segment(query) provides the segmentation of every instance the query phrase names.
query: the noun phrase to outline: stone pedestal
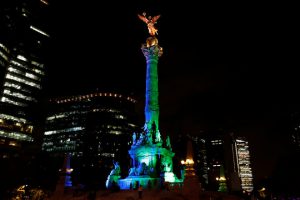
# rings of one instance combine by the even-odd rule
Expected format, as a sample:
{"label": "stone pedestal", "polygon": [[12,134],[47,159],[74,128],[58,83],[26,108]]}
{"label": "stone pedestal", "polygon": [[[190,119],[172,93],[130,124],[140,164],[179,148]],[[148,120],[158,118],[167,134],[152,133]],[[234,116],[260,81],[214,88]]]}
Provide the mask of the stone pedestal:
{"label": "stone pedestal", "polygon": [[164,182],[176,183],[181,182],[176,176],[173,172],[173,163],[172,159],[175,154],[169,149],[161,147],[155,144],[145,144],[143,145],[133,145],[129,151],[129,154],[132,160],[132,167],[127,178],[118,180],[118,183],[121,189],[130,189],[134,187],[138,184],[142,184],[143,188],[160,188]]}
{"label": "stone pedestal", "polygon": [[153,188],[157,189],[161,187],[162,183],[160,178],[152,178],[148,176],[129,176],[125,179],[120,179],[118,183],[121,189],[137,189],[139,185],[142,185],[143,188],[153,189]]}

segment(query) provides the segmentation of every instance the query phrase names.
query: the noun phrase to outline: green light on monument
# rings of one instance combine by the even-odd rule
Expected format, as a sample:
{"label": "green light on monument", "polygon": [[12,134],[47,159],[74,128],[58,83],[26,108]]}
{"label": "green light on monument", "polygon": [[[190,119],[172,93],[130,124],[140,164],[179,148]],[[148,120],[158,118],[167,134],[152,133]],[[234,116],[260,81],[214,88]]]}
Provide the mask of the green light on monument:
{"label": "green light on monument", "polygon": [[[142,45],[141,49],[146,59],[146,80],[145,103],[145,123],[140,133],[133,133],[132,138],[132,145],[129,154],[131,158],[131,167],[128,176],[124,179],[118,179],[117,182],[121,189],[129,189],[139,185],[143,185],[143,187],[158,188],[162,186],[163,182],[180,183],[183,181],[178,179],[173,172],[173,163],[172,158],[175,157],[171,147],[169,135],[164,143],[159,130],[159,123],[158,82],[158,74],[157,67],[159,58],[163,53],[162,48],[158,44],[158,39],[154,36],[157,34],[157,30],[154,26],[160,15],[152,17],[150,15],[147,19],[145,12],[143,15],[138,15],[140,19],[144,21],[147,24],[150,36],[147,38],[146,43]],[[115,181],[119,174],[115,176],[109,176],[107,182],[107,186],[110,185],[110,181]]]}

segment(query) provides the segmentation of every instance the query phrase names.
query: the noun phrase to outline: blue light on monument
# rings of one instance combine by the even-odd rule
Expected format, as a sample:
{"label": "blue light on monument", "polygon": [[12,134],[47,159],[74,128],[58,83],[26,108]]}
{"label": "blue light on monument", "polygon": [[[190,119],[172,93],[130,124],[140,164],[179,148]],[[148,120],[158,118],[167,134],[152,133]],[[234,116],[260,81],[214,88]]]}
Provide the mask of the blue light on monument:
{"label": "blue light on monument", "polygon": [[[113,184],[117,183],[120,189],[130,189],[141,185],[146,188],[160,188],[165,182],[176,183],[182,183],[182,180],[177,178],[173,171],[173,163],[172,159],[175,155],[172,151],[169,135],[163,143],[159,129],[159,118],[158,87],[158,76],[157,69],[158,59],[162,54],[162,48],[158,44],[158,39],[151,33],[155,33],[158,31],[149,23],[155,23],[151,20],[147,25],[151,36],[147,38],[146,43],[142,45],[142,51],[146,59],[146,80],[145,103],[145,108],[144,112],[145,116],[145,123],[141,132],[132,134],[132,145],[129,151],[129,154],[131,158],[131,167],[128,176],[124,179],[120,179],[120,173],[115,173],[116,165],[108,177],[106,183],[107,188],[110,188]],[[145,17],[138,15],[144,21],[156,19],[157,20],[159,16],[147,19]]]}
{"label": "blue light on monument", "polygon": [[69,154],[67,154],[66,161],[66,168],[65,183],[65,187],[72,187],[72,185],[71,174],[73,170],[70,165],[70,161],[71,155]]}

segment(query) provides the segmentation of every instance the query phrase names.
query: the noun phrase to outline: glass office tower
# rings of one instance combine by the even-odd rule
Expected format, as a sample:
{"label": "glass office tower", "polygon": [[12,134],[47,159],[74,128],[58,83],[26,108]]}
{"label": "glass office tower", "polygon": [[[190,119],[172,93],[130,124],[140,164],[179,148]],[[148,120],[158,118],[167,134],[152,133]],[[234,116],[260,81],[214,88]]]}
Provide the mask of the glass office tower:
{"label": "glass office tower", "polygon": [[41,93],[43,86],[43,82],[45,74],[45,67],[47,62],[48,48],[50,37],[48,32],[49,28],[48,24],[49,6],[47,1],[28,0],[18,1],[10,1],[5,0],[0,2],[0,94],[0,146],[12,147],[15,146],[20,146],[22,142],[33,142],[37,131],[36,127],[39,123],[40,115],[38,107],[41,100]]}
{"label": "glass office tower", "polygon": [[195,169],[204,189],[217,191],[219,187],[219,177],[221,168],[224,168],[224,173],[229,191],[234,192],[244,191],[251,192],[253,189],[253,176],[250,155],[249,145],[247,139],[244,137],[239,137],[235,136],[231,133],[229,134],[225,132],[218,133],[218,131],[213,131],[209,132],[205,132],[198,135],[189,136],[193,142]]}
{"label": "glass office tower", "polygon": [[253,176],[252,171],[250,158],[250,154],[248,142],[245,138],[241,137],[239,137],[235,139],[235,147],[233,153],[237,154],[236,155],[236,160],[234,164],[236,164],[238,170],[238,174],[240,178],[242,190],[249,192],[252,192],[253,188]]}
{"label": "glass office tower", "polygon": [[129,96],[111,92],[97,92],[87,94],[51,99],[48,109],[49,111],[47,115],[43,142],[42,147],[43,151],[48,152],[51,157],[56,158],[64,157],[66,154],[71,155],[71,166],[74,170],[75,175],[82,183],[95,182],[103,187],[107,175],[113,166],[113,161],[118,161],[122,167],[122,173],[127,173],[130,164],[128,155],[128,151],[132,142],[132,133],[142,128],[136,126],[137,122],[137,116],[135,113],[136,100]]}

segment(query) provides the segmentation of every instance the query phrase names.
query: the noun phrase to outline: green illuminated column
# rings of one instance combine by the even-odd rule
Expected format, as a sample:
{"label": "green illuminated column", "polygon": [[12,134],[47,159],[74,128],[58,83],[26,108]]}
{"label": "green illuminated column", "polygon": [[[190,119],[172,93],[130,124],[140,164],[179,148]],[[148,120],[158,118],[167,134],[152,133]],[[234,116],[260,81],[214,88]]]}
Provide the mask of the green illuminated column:
{"label": "green illuminated column", "polygon": [[152,131],[158,132],[159,128],[159,118],[158,87],[158,76],[157,69],[158,59],[162,54],[162,48],[158,46],[158,42],[156,38],[152,36],[147,39],[147,44],[142,45],[142,51],[144,55],[146,58],[147,67],[146,72],[146,84],[145,107],[145,129],[152,130],[153,126],[155,125],[155,130]]}

